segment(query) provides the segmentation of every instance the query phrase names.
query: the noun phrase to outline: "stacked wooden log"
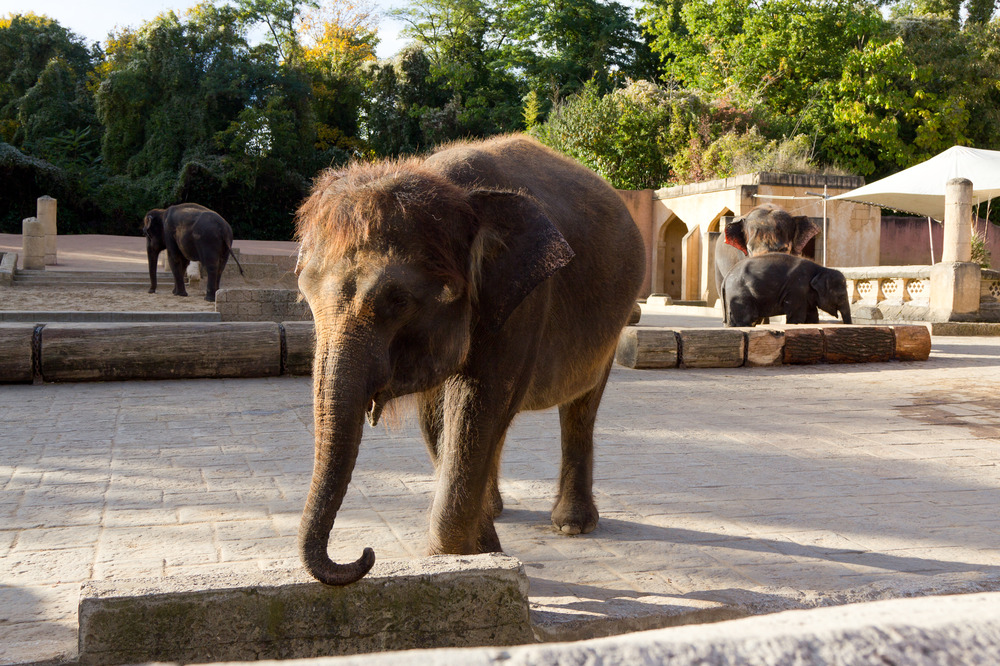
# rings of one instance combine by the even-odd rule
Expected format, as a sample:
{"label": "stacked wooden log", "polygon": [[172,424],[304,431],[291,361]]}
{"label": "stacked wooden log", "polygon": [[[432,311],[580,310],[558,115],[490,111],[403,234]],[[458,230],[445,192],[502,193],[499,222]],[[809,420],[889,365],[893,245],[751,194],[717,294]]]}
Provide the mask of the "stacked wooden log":
{"label": "stacked wooden log", "polygon": [[666,368],[755,367],[787,364],[884,362],[892,360],[905,361],[923,361],[930,356],[931,334],[925,325],[870,326],[818,325],[785,325],[742,328],[679,329],[656,327],[627,327],[620,336],[616,357],[617,363],[630,368]]}
{"label": "stacked wooden log", "polygon": [[0,324],[0,382],[63,382],[156,379],[231,378],[310,374],[312,367],[314,336],[312,322],[257,323],[145,323],[95,324],[52,323],[43,325],[17,324]]}

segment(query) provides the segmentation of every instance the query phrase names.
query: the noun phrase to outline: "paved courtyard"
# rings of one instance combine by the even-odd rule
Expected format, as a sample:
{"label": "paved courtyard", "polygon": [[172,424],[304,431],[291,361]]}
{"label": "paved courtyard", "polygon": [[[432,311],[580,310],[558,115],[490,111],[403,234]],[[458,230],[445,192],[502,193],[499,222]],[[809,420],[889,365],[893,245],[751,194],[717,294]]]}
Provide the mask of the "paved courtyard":
{"label": "paved courtyard", "polygon": [[[649,371],[614,368],[598,422],[595,489],[602,520],[593,534],[567,538],[549,527],[558,463],[558,417],[553,411],[521,415],[506,442],[501,488],[507,506],[497,528],[506,551],[525,562],[535,620],[549,636],[563,637],[898,595],[1000,589],[1000,338],[939,338],[925,363]],[[82,581],[296,567],[295,534],[311,471],[311,381],[307,378],[0,386],[0,664],[57,659],[75,653],[77,593]],[[381,560],[422,556],[433,474],[414,422],[367,430],[350,491],[334,528],[330,551],[336,560],[354,559],[369,545]]]}

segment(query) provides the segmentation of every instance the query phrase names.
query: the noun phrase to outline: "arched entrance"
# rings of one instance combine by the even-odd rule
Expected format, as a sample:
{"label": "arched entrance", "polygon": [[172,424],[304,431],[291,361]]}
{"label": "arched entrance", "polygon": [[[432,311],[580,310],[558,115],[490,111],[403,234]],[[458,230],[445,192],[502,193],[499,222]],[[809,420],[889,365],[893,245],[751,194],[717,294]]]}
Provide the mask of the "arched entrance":
{"label": "arched entrance", "polygon": [[654,292],[668,295],[677,300],[682,300],[682,240],[688,231],[686,226],[678,217],[674,217],[661,227],[657,241],[657,274],[654,283]]}

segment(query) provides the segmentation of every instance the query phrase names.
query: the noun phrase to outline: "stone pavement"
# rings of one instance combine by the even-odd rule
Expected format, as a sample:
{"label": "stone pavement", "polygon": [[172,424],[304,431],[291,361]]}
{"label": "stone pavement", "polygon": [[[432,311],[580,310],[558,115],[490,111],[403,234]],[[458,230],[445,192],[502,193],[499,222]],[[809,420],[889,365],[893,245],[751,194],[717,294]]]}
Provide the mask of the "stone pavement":
{"label": "stone pavement", "polygon": [[[556,534],[548,524],[558,466],[558,416],[552,411],[520,415],[507,439],[500,486],[507,506],[496,527],[505,551],[525,562],[535,620],[543,637],[565,638],[886,597],[1000,589],[1000,395],[1000,339],[939,337],[928,362],[664,371],[614,369],[598,421],[594,488],[602,519],[595,533],[574,538]],[[312,407],[309,378],[0,386],[0,664],[71,658],[76,646],[76,605],[82,581],[282,569],[297,566],[295,536],[312,466]],[[356,559],[367,545],[382,559],[415,558],[423,553],[433,481],[430,464],[414,423],[367,430],[349,493],[334,528],[330,552],[336,560]]]}

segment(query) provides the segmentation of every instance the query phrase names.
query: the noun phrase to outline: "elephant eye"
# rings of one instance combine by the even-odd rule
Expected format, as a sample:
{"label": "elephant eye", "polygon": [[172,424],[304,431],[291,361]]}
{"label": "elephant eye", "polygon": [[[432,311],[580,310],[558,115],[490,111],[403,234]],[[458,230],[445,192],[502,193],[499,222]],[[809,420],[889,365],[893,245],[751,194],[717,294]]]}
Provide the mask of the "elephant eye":
{"label": "elephant eye", "polygon": [[391,317],[402,315],[409,307],[413,301],[412,295],[406,290],[401,287],[395,287],[387,290],[382,299],[381,309],[384,316]]}

